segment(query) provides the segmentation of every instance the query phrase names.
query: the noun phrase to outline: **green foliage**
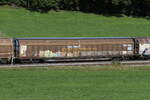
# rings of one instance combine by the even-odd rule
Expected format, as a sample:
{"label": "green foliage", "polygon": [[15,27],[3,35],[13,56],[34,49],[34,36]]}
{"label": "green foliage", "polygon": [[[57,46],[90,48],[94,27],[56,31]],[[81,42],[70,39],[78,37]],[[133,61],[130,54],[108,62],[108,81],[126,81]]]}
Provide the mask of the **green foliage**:
{"label": "green foliage", "polygon": [[2,5],[2,3],[3,3],[7,4],[5,3],[11,4],[15,4],[17,6],[22,6],[28,9],[33,10],[38,10],[36,11],[43,10],[58,9],[59,9],[59,1],[61,0],[6,0],[8,1],[4,0],[2,1],[0,1]]}
{"label": "green foliage", "polygon": [[143,16],[150,16],[150,11],[149,13],[150,5],[150,0],[112,0],[112,4],[114,4],[116,6],[120,13],[128,15]]}
{"label": "green foliage", "polygon": [[8,4],[8,1],[10,0],[0,0],[0,4],[3,5],[4,4]]}
{"label": "green foliage", "polygon": [[132,1],[130,0],[112,0],[112,4],[119,5],[121,4],[128,5],[132,4]]}
{"label": "green foliage", "polygon": [[26,8],[31,10],[44,11],[48,11],[52,9],[57,10],[61,9],[66,10],[71,10],[78,11],[89,12],[101,14],[123,14],[137,16],[150,16],[150,11],[149,13],[150,5],[150,0],[1,0],[0,3],[1,4],[9,4],[18,6],[22,6]]}
{"label": "green foliage", "polygon": [[32,10],[32,9],[35,10],[43,10],[47,11],[51,9],[55,9],[55,10],[59,9],[58,5],[59,7],[59,1],[61,0],[30,0],[28,3],[28,8]]}
{"label": "green foliage", "polygon": [[71,10],[80,10],[79,5],[79,1],[81,0],[61,0],[60,6],[62,9]]}

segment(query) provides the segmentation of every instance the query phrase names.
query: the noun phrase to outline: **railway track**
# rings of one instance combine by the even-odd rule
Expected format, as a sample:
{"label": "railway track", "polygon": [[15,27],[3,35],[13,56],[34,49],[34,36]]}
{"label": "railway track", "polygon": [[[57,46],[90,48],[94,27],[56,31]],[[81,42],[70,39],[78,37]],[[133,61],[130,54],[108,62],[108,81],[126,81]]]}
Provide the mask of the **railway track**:
{"label": "railway track", "polygon": [[57,66],[90,66],[94,65],[93,66],[97,65],[101,66],[108,65],[118,64],[119,65],[131,66],[135,67],[133,66],[150,66],[150,60],[136,60],[132,61],[122,61],[118,62],[106,61],[96,61],[92,62],[94,61],[84,62],[63,62],[57,63],[59,62],[47,63],[40,63],[26,64],[4,64],[0,65],[0,68],[13,68],[17,67],[15,68],[20,67],[42,67]]}

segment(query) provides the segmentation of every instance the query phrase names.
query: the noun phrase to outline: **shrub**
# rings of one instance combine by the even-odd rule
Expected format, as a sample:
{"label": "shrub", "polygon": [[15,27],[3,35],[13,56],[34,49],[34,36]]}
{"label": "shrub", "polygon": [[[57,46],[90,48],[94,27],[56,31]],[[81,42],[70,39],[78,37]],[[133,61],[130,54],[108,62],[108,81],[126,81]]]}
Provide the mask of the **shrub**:
{"label": "shrub", "polygon": [[56,10],[60,9],[67,10],[81,11],[86,12],[102,14],[123,14],[137,16],[150,16],[150,11],[149,13],[150,5],[150,0],[0,0],[0,3],[1,5],[8,4],[25,7],[26,8],[31,10],[44,11],[48,11],[52,9]]}

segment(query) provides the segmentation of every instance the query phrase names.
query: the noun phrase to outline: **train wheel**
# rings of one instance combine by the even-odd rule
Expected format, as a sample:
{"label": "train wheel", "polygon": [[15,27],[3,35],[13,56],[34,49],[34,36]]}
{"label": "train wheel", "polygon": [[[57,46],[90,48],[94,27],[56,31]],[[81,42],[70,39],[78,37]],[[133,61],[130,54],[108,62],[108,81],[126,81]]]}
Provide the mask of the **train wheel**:
{"label": "train wheel", "polygon": [[1,64],[8,64],[9,63],[8,59],[2,59],[0,60]]}
{"label": "train wheel", "polygon": [[114,57],[113,56],[112,61],[121,61],[123,59],[120,57]]}
{"label": "train wheel", "polygon": [[32,59],[32,63],[40,63],[42,61],[39,59]]}

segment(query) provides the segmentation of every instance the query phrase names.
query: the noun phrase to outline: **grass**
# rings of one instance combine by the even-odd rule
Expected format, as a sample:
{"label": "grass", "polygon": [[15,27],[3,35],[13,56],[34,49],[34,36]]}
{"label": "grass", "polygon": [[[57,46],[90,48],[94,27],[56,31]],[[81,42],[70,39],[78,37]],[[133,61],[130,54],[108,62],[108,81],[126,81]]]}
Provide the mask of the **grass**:
{"label": "grass", "polygon": [[116,17],[112,16],[108,17],[99,15],[92,14],[88,14],[77,12],[59,11],[61,12],[50,11],[49,13],[45,13],[31,12],[22,8],[12,8],[8,6],[1,6],[0,9],[0,33],[4,34],[4,36],[11,37],[120,37],[127,36],[125,37],[136,36],[150,36],[150,20],[149,20],[142,18],[122,17]]}
{"label": "grass", "polygon": [[104,67],[84,68],[86,67],[78,68],[80,67],[75,68],[69,67],[71,68],[61,68],[55,67],[53,68],[29,68],[7,69],[0,69],[0,100],[149,100],[150,96],[149,94],[150,90],[149,84],[150,82],[150,71],[148,67],[140,68],[120,68],[122,69],[109,67]]}

